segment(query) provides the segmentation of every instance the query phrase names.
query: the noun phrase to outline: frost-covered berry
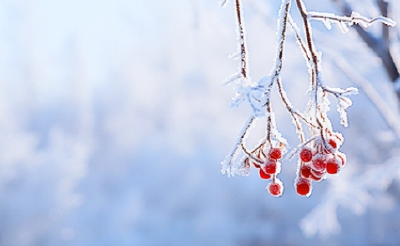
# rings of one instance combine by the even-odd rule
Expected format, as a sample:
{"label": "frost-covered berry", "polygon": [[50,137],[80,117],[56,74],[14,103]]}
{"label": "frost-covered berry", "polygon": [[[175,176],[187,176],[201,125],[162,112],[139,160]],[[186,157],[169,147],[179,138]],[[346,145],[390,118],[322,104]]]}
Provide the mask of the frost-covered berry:
{"label": "frost-covered berry", "polygon": [[328,144],[334,149],[336,149],[338,145],[336,141],[335,140],[331,138],[331,139],[328,140]]}
{"label": "frost-covered berry", "polygon": [[310,177],[310,173],[311,169],[309,166],[302,166],[300,170],[300,173],[303,178],[308,178]]}
{"label": "frost-covered berry", "polygon": [[311,168],[310,173],[310,174],[309,178],[317,182],[319,182],[323,180],[325,176],[326,172],[326,170],[318,171],[315,170]]}
{"label": "frost-covered berry", "polygon": [[311,175],[313,175],[319,178],[325,176],[323,175],[327,172],[325,171],[327,170],[317,171],[311,168],[310,171]]}
{"label": "frost-covered berry", "polygon": [[337,153],[336,155],[341,161],[341,166],[345,166],[346,162],[347,162],[347,158],[345,154],[343,153]]}
{"label": "frost-covered berry", "polygon": [[322,171],[326,169],[326,157],[323,155],[318,155],[312,160],[311,167],[311,168],[318,172]]}
{"label": "frost-covered berry", "polygon": [[271,148],[269,152],[269,155],[270,159],[277,160],[282,158],[282,152],[280,148]]}
{"label": "frost-covered berry", "polygon": [[282,182],[278,179],[276,179],[275,182],[268,184],[267,188],[269,192],[272,196],[278,197],[282,195],[283,193],[283,187]]}
{"label": "frost-covered berry", "polygon": [[266,173],[260,168],[259,173],[260,178],[265,179],[270,179],[271,177],[271,175]]}
{"label": "frost-covered berry", "polygon": [[311,193],[312,188],[311,183],[309,179],[301,178],[299,178],[295,183],[296,192],[300,195],[303,196],[309,196]]}
{"label": "frost-covered berry", "polygon": [[323,175],[318,175],[314,173],[313,174],[313,170],[311,170],[309,178],[313,180],[314,181],[319,182],[323,180]]}
{"label": "frost-covered berry", "polygon": [[251,162],[255,168],[260,168],[260,166],[257,162],[253,161],[251,161]]}
{"label": "frost-covered berry", "polygon": [[310,148],[303,148],[300,152],[299,157],[300,155],[300,159],[304,162],[308,162],[311,161],[313,154],[312,156],[312,152]]}
{"label": "frost-covered berry", "polygon": [[274,161],[268,161],[264,167],[263,168],[264,172],[268,174],[273,174],[277,173],[278,167],[278,163]]}
{"label": "frost-covered berry", "polygon": [[339,160],[336,158],[329,158],[331,159],[327,160],[326,165],[326,172],[330,174],[337,174],[339,172],[340,168],[340,160]]}

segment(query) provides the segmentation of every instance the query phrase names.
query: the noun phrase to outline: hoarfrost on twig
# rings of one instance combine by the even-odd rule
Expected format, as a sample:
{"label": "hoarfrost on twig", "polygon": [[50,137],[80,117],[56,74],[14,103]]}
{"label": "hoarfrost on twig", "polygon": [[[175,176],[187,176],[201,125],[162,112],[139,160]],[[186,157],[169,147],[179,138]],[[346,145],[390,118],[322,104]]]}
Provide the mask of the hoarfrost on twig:
{"label": "hoarfrost on twig", "polygon": [[365,28],[369,27],[371,25],[376,22],[382,23],[388,26],[392,27],[396,25],[396,22],[388,18],[381,16],[376,17],[371,19],[363,16],[356,12],[352,12],[351,16],[339,16],[332,13],[328,13],[309,11],[307,16],[311,19],[322,21],[329,31],[332,23],[338,24],[342,31],[342,32],[346,33],[348,30],[348,26],[352,26],[354,24],[358,24]]}

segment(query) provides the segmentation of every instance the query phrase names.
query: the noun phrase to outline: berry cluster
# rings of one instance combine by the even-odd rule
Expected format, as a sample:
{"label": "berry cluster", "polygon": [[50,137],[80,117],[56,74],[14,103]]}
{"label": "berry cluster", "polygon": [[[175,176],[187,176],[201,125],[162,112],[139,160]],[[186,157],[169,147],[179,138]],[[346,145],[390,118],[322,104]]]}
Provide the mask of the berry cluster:
{"label": "berry cluster", "polygon": [[[339,148],[343,142],[343,136],[339,133],[328,134],[328,138],[324,138],[320,136],[315,136],[308,142],[302,146],[298,152],[299,156],[299,163],[297,172],[297,176],[295,180],[295,188],[297,193],[302,196],[310,196],[312,189],[312,181],[319,182],[325,179],[329,175],[334,175],[339,173],[346,163],[346,155],[338,151]],[[260,179],[271,180],[271,181],[266,188],[272,196],[278,197],[282,195],[284,188],[282,183],[277,177],[281,169],[281,164],[279,160],[282,159],[284,147],[276,147],[268,148],[263,144],[262,144],[250,153],[249,152],[244,162],[246,167],[250,168],[252,165],[259,170]]]}
{"label": "berry cluster", "polygon": [[333,134],[330,134],[328,139],[324,139],[321,137],[317,137],[310,143],[311,147],[305,146],[302,147],[299,153],[299,163],[295,185],[296,192],[300,195],[305,196],[310,196],[312,189],[311,181],[319,182],[326,178],[327,175],[334,175],[339,173],[341,169],[346,163],[346,155],[338,151],[338,149],[344,140],[338,132]]}
{"label": "berry cluster", "polygon": [[260,178],[265,179],[270,179],[273,181],[268,184],[266,188],[272,196],[278,197],[283,194],[283,186],[281,181],[276,177],[280,172],[281,168],[281,164],[278,160],[282,158],[282,148],[275,147],[265,150],[262,145],[254,151],[255,156],[251,155],[245,161],[246,165],[251,166],[251,165],[259,169],[259,174]]}

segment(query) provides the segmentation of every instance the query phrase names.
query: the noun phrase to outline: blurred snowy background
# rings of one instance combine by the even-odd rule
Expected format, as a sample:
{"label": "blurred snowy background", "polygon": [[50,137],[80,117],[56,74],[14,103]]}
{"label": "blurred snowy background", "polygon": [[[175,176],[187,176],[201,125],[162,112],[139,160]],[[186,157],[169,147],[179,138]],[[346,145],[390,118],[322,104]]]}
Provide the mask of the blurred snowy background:
{"label": "blurred snowy background", "polygon": [[[229,110],[227,106],[233,96],[232,88],[222,86],[221,82],[236,70],[237,62],[227,59],[237,48],[232,4],[220,9],[218,0],[155,1],[119,0],[0,0],[0,246],[93,245],[327,245],[397,245],[400,241],[400,174],[397,166],[400,162],[399,140],[377,109],[364,93],[352,97],[354,104],[349,110],[350,128],[343,129],[333,103],[331,116],[337,130],[342,132],[346,139],[342,150],[348,155],[348,164],[339,177],[316,184],[311,198],[298,197],[293,188],[296,160],[285,162],[280,176],[286,187],[284,197],[276,199],[270,196],[264,188],[266,184],[254,170],[249,177],[228,178],[220,173],[220,162],[230,150],[249,112],[247,107]],[[398,118],[397,100],[381,63],[353,31],[343,35],[337,26],[328,32],[321,23],[313,22],[317,48],[323,52],[324,75],[328,86],[356,86],[340,67],[346,66],[350,71],[369,81],[385,102],[393,117]],[[276,17],[280,1],[244,0],[244,9],[247,28],[251,76],[256,80],[267,74],[272,67],[275,50]],[[307,68],[290,30],[283,75],[286,89],[293,102],[301,109],[305,99],[303,91],[308,82]],[[277,113],[279,129],[290,142],[298,143],[287,113],[280,109]],[[350,1],[356,10],[368,16],[375,16],[377,12],[372,0]],[[305,1],[311,10],[340,12],[330,1]],[[370,29],[379,33],[380,23]],[[394,13],[400,13],[400,6],[395,6]]]}

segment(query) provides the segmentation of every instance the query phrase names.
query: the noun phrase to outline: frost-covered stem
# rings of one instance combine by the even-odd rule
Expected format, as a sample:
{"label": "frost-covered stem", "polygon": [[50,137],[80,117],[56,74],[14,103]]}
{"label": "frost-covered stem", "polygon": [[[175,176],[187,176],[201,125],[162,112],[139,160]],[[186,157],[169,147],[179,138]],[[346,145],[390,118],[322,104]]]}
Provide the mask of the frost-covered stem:
{"label": "frost-covered stem", "polygon": [[[244,145],[244,143],[245,142],[241,141],[241,146],[245,154],[250,158],[254,160],[259,164],[263,164],[263,161],[257,157],[252,154],[256,151],[254,150],[250,152]],[[262,146],[261,144],[260,146]]]}
{"label": "frost-covered stem", "polygon": [[324,144],[327,145],[324,137],[323,126],[318,116],[320,109],[318,105],[318,89],[321,85],[320,76],[319,59],[314,44],[312,37],[312,30],[309,22],[308,13],[304,4],[303,0],[296,0],[297,5],[301,16],[303,21],[306,39],[306,43],[311,54],[311,69],[312,77],[311,75],[312,81],[311,80],[314,96],[315,112],[314,116],[320,131],[321,136]]}
{"label": "frost-covered stem", "polygon": [[[271,79],[270,83],[267,88],[266,94],[268,94],[271,89],[273,85],[279,78],[282,68],[283,64],[284,46],[286,39],[287,24],[289,19],[289,13],[291,4],[291,0],[282,0],[279,12],[278,29],[278,39],[277,54],[275,60],[275,65],[271,73]],[[267,128],[266,141],[268,141],[270,145],[272,144],[271,137],[272,120],[271,115],[271,102],[269,96],[266,102],[267,118]]]}
{"label": "frost-covered stem", "polygon": [[300,13],[303,20],[304,28],[305,29],[306,41],[308,48],[308,49],[311,53],[311,59],[315,70],[319,72],[318,65],[318,59],[317,52],[316,52],[312,38],[312,33],[311,28],[308,17],[308,14],[304,4],[302,0],[296,0],[297,5]]}
{"label": "frost-covered stem", "polygon": [[286,39],[287,24],[289,19],[289,13],[291,4],[291,0],[282,0],[281,6],[279,11],[278,30],[278,41],[277,54],[275,60],[275,65],[272,72],[271,73],[272,76],[270,84],[269,89],[271,89],[273,85],[280,75],[282,69],[283,63],[284,46]]}
{"label": "frost-covered stem", "polygon": [[360,15],[355,12],[352,13],[351,16],[339,16],[329,13],[312,12],[308,12],[308,14],[309,18],[314,19],[325,21],[331,21],[341,23],[356,24],[360,24],[366,27],[374,23],[375,22],[380,22],[388,26],[395,26],[394,22],[389,19],[382,16],[381,16],[374,18],[368,18]]}
{"label": "frost-covered stem", "polygon": [[296,0],[297,5],[302,18],[305,32],[306,40],[307,47],[310,53],[311,73],[311,79],[312,87],[315,99],[315,104],[317,101],[317,92],[319,84],[318,77],[319,79],[319,64],[318,57],[312,38],[312,33],[311,28],[308,17],[308,14],[304,4],[302,0]]}
{"label": "frost-covered stem", "polygon": [[295,34],[296,38],[296,39],[301,49],[302,50],[307,61],[308,64],[311,60],[309,52],[302,39],[300,35],[300,33],[299,29],[294,21],[290,15],[289,16],[289,22]]}
{"label": "frost-covered stem", "polygon": [[279,94],[282,100],[282,101],[286,107],[286,108],[290,115],[296,127],[296,130],[299,135],[300,142],[303,143],[304,143],[305,139],[304,132],[303,132],[301,124],[296,116],[297,116],[294,111],[292,106],[289,100],[285,94],[282,83],[280,77],[277,81],[278,88]]}
{"label": "frost-covered stem", "polygon": [[245,36],[245,29],[243,21],[242,9],[241,4],[241,0],[235,0],[235,8],[237,24],[238,31],[237,29],[238,35],[240,48],[241,60],[241,68],[240,74],[241,72],[241,77],[246,78],[247,78],[249,73],[247,63],[247,50]]}
{"label": "frost-covered stem", "polygon": [[267,100],[267,102],[266,109],[268,113],[267,114],[267,124],[266,137],[266,141],[268,141],[270,147],[271,145],[272,147],[271,134],[272,121],[271,110],[271,102],[269,97]]}
{"label": "frost-covered stem", "polygon": [[232,171],[232,160],[235,155],[237,152],[240,146],[242,146],[245,136],[255,119],[254,115],[248,118],[248,119],[239,135],[239,137],[236,142],[233,149],[222,163],[223,166],[222,171],[223,173],[228,172],[229,175],[231,175]]}

